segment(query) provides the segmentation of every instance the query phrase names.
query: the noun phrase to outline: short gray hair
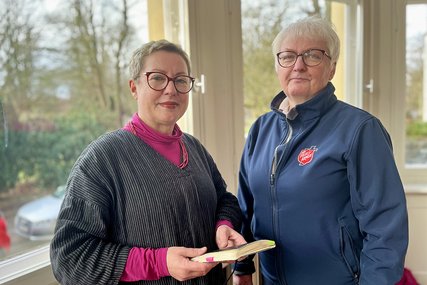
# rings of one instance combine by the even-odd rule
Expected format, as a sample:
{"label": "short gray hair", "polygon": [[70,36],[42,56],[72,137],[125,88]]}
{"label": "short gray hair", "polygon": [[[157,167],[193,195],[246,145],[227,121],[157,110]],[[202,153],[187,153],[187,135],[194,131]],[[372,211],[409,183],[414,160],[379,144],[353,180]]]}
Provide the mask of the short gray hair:
{"label": "short gray hair", "polygon": [[184,60],[187,66],[189,76],[191,73],[191,65],[190,60],[186,52],[178,45],[163,39],[156,41],[151,41],[143,45],[139,48],[134,51],[131,57],[129,65],[129,70],[130,78],[134,80],[137,79],[140,73],[144,66],[147,57],[155,52],[160,51],[165,51],[175,53],[181,56]]}
{"label": "short gray hair", "polygon": [[280,51],[280,47],[284,39],[300,38],[304,38],[325,41],[327,48],[327,52],[331,57],[333,62],[336,62],[338,60],[340,52],[340,41],[338,36],[336,32],[335,33],[335,28],[331,22],[318,16],[313,16],[304,18],[292,23],[285,27],[278,33],[273,42],[272,46],[272,50],[274,58],[276,59],[276,54]]}

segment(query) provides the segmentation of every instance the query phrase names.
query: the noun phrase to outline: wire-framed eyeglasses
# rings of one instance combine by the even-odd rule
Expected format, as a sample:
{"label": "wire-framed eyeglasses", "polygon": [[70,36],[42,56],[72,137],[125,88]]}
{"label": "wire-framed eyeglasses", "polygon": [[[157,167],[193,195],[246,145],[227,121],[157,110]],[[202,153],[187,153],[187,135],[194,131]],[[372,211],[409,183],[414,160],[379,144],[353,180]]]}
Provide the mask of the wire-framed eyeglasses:
{"label": "wire-framed eyeglasses", "polygon": [[178,93],[188,93],[192,89],[194,84],[195,78],[185,75],[180,75],[172,78],[163,73],[159,72],[146,72],[142,74],[145,75],[147,79],[148,86],[152,89],[157,91],[161,91],[165,89],[171,80],[173,82],[174,86]]}
{"label": "wire-framed eyeglasses", "polygon": [[276,54],[277,58],[277,61],[280,66],[285,68],[293,66],[296,62],[299,56],[301,56],[303,61],[306,66],[314,67],[320,64],[325,56],[331,59],[331,57],[325,50],[317,49],[309,49],[299,54],[293,51],[283,51]]}

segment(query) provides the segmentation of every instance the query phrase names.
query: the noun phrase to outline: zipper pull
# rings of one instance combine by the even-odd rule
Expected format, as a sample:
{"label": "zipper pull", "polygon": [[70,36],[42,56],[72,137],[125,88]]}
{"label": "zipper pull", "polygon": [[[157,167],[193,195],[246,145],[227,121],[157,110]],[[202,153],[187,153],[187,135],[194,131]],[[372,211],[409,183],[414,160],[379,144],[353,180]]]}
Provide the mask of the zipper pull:
{"label": "zipper pull", "polygon": [[356,274],[355,272],[354,277],[356,284],[357,285],[359,284],[359,277],[357,273]]}
{"label": "zipper pull", "polygon": [[271,173],[270,178],[270,184],[271,186],[274,185],[275,175],[274,173]]}

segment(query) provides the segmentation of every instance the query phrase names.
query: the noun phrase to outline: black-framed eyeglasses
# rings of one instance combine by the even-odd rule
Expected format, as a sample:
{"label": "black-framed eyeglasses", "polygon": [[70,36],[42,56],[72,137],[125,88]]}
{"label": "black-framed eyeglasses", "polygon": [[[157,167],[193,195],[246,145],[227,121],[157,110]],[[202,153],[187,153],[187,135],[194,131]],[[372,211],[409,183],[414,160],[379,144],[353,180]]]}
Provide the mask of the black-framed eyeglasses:
{"label": "black-framed eyeglasses", "polygon": [[157,91],[161,91],[165,89],[171,80],[173,82],[174,86],[178,93],[188,93],[192,89],[194,84],[195,78],[185,75],[180,75],[172,78],[163,73],[159,72],[145,72],[144,75],[146,76],[149,87]]}
{"label": "black-framed eyeglasses", "polygon": [[331,59],[331,57],[325,50],[317,49],[309,49],[299,54],[293,51],[283,51],[276,54],[278,63],[280,66],[285,68],[293,66],[296,62],[299,56],[301,56],[303,61],[306,66],[314,67],[320,64],[325,56]]}

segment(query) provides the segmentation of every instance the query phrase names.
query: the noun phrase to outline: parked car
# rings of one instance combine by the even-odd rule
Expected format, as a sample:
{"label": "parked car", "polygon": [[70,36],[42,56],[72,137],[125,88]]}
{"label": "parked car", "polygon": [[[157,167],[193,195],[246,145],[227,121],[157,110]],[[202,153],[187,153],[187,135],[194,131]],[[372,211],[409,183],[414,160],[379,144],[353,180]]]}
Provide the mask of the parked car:
{"label": "parked car", "polygon": [[60,185],[54,193],[29,202],[21,206],[18,210],[14,221],[16,233],[21,236],[33,240],[47,240],[52,239],[57,218],[65,193],[65,185]]}

